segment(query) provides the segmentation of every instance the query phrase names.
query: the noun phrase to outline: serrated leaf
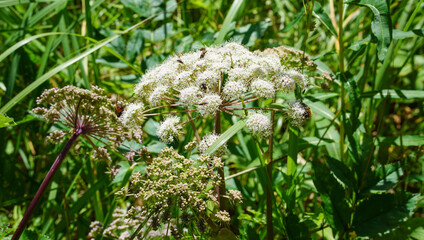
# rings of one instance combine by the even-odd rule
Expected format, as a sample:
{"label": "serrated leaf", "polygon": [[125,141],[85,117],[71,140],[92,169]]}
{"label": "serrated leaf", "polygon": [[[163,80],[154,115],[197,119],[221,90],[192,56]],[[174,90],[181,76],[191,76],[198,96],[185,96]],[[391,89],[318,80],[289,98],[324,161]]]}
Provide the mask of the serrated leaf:
{"label": "serrated leaf", "polygon": [[206,151],[205,153],[210,155],[212,154],[228,141],[228,140],[238,132],[246,125],[245,121],[238,121],[221,135]]}
{"label": "serrated leaf", "polygon": [[350,219],[350,211],[348,203],[346,202],[345,191],[338,181],[334,178],[329,169],[323,164],[317,161],[313,161],[313,167],[314,171],[313,180],[315,186],[318,191],[323,202],[324,214],[331,227],[338,230],[342,231],[346,230]]}
{"label": "serrated leaf", "polygon": [[384,192],[391,188],[396,184],[399,182],[399,178],[403,176],[403,170],[400,165],[399,163],[392,163],[394,164],[385,165],[380,167],[376,169],[375,173],[375,177],[371,184],[375,184],[369,189],[372,192]]}
{"label": "serrated leaf", "polygon": [[337,33],[334,27],[331,22],[331,20],[328,15],[324,10],[319,2],[314,2],[314,6],[313,13],[315,17],[319,19],[330,32],[332,34],[337,37]]}
{"label": "serrated leaf", "polygon": [[377,237],[374,239],[379,240],[395,240],[404,239],[408,237],[407,239],[422,239],[424,235],[424,219],[422,218],[416,217],[418,218],[412,218],[407,221],[407,222],[400,224],[399,228],[395,230],[383,235],[381,237]]}
{"label": "serrated leaf", "polygon": [[330,168],[336,177],[342,182],[346,185],[353,189],[357,188],[356,187],[354,175],[352,171],[351,172],[348,166],[347,166],[342,162],[336,159],[327,156],[326,160]]}
{"label": "serrated leaf", "polygon": [[298,216],[293,214],[294,213],[289,213],[286,217],[285,221],[287,225],[286,226],[287,234],[290,240],[291,239],[311,239],[311,235],[309,232],[308,226],[303,222],[300,222],[300,220]]}
{"label": "serrated leaf", "polygon": [[359,204],[356,210],[353,220],[353,224],[356,234],[359,236],[371,237],[390,230],[394,228],[411,216],[416,204],[417,197],[412,195],[398,194],[375,194],[370,197]]}
{"label": "serrated leaf", "polygon": [[351,4],[368,7],[373,13],[374,17],[371,23],[371,28],[373,35],[377,38],[378,42],[377,48],[378,52],[378,60],[383,61],[387,52],[387,50],[392,40],[392,26],[390,12],[390,7],[387,1],[383,0],[348,0],[344,2],[347,4]]}

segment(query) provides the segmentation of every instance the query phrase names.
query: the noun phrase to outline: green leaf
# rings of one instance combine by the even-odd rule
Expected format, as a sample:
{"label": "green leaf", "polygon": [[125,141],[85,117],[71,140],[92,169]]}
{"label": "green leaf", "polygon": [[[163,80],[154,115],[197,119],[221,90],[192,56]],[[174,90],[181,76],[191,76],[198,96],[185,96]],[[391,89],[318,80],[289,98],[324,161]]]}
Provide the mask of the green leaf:
{"label": "green leaf", "polygon": [[424,91],[422,90],[406,90],[386,89],[382,89],[384,90],[370,92],[366,92],[361,95],[361,98],[366,98],[383,99],[389,96],[393,99],[424,99]]}
{"label": "green leaf", "polygon": [[325,92],[323,93],[317,93],[305,96],[307,99],[313,102],[322,101],[331,98],[339,96],[339,93],[334,93],[330,92],[326,93]]}
{"label": "green leaf", "polygon": [[417,196],[410,194],[409,195],[403,194],[387,194],[375,194],[360,203],[357,208],[353,220],[353,224],[355,231],[358,236],[372,237],[379,233],[383,233],[399,226],[400,223],[403,222],[412,215],[417,202]]}
{"label": "green leaf", "polygon": [[290,31],[293,27],[297,25],[305,14],[305,9],[302,7],[300,10],[300,11],[291,22],[284,27],[285,28],[280,31],[283,33]]}
{"label": "green leaf", "polygon": [[0,114],[0,128],[6,127],[12,125],[9,123],[13,122],[13,118],[8,117],[2,114]]}
{"label": "green leaf", "polygon": [[242,44],[246,46],[253,46],[255,42],[255,40],[260,39],[264,34],[266,30],[270,25],[270,22],[263,21],[253,24],[249,24],[236,29],[234,34],[231,39],[235,42]]}
{"label": "green leaf", "polygon": [[401,30],[397,29],[394,29],[393,32],[393,38],[396,39],[403,39],[413,37],[424,37],[424,29],[420,29],[412,30],[405,32]]}
{"label": "green leaf", "polygon": [[225,38],[225,37],[230,29],[230,26],[234,19],[237,13],[241,8],[244,1],[245,0],[234,0],[225,18],[217,37],[214,43],[217,45],[218,45],[222,44]]}
{"label": "green leaf", "polygon": [[369,183],[376,183],[368,189],[372,192],[384,192],[392,188],[398,183],[399,183],[399,177],[400,179],[403,175],[403,170],[400,165],[399,163],[392,163],[394,164],[384,165],[378,168],[375,172],[375,178]]}
{"label": "green leaf", "polygon": [[137,56],[141,53],[141,49],[142,50],[144,45],[144,41],[143,34],[141,30],[135,30],[133,35],[130,38],[126,46],[126,57],[129,62],[133,62]]}
{"label": "green leaf", "polygon": [[407,222],[400,224],[399,228],[386,234],[380,237],[377,237],[374,239],[379,240],[388,240],[411,239],[422,239],[424,235],[424,219],[419,217],[415,218],[410,218]]}
{"label": "green leaf", "polygon": [[210,155],[212,154],[228,141],[228,140],[243,128],[244,128],[246,124],[245,121],[238,121],[221,135],[206,151],[205,153]]}
{"label": "green leaf", "polygon": [[311,239],[311,235],[310,235],[308,227],[304,222],[300,222],[300,220],[298,216],[292,213],[289,213],[285,219],[287,234],[290,240],[291,239]]}
{"label": "green leaf", "polygon": [[[311,108],[312,112],[317,114],[331,121],[334,117],[335,116],[333,112],[322,102],[320,101],[314,102],[308,99],[304,99],[304,103],[308,105]],[[338,119],[334,122],[338,123]]]}
{"label": "green leaf", "polygon": [[344,2],[347,4],[351,4],[368,7],[373,13],[374,17],[371,23],[371,28],[373,35],[377,38],[378,42],[377,48],[378,52],[378,60],[383,61],[387,52],[387,50],[392,40],[392,26],[390,12],[390,7],[387,1],[383,0],[348,0]]}
{"label": "green leaf", "polygon": [[312,162],[314,171],[313,180],[315,186],[318,191],[323,202],[324,214],[327,220],[331,227],[340,231],[346,231],[350,218],[350,211],[348,203],[346,201],[345,190],[340,184],[333,176],[328,168],[317,160]]}
{"label": "green leaf", "polygon": [[53,2],[57,0],[3,0],[1,1],[0,2],[0,7],[6,7],[15,5],[31,3],[36,2]]}
{"label": "green leaf", "polygon": [[[297,164],[297,153],[298,155],[297,146],[298,140],[299,130],[298,128],[290,125],[289,128],[289,144],[287,162],[287,175],[290,176],[294,176],[296,172]],[[291,184],[293,183],[289,183],[289,187]]]}
{"label": "green leaf", "polygon": [[175,33],[173,30],[173,24],[171,23],[167,23],[154,30],[153,35],[153,41],[156,42],[162,41],[174,35]]}
{"label": "green leaf", "polygon": [[346,185],[353,189],[357,188],[356,187],[356,181],[354,175],[354,174],[349,168],[349,167],[339,160],[329,157],[327,157],[326,160],[330,168],[336,177],[342,182]]}
{"label": "green leaf", "polygon": [[407,147],[412,146],[420,146],[424,145],[424,136],[416,135],[405,135],[407,136],[389,137],[378,137],[377,139],[379,147],[380,146],[393,146],[391,145],[398,146],[403,146]]}
{"label": "green leaf", "polygon": [[370,43],[372,39],[370,34],[369,36],[368,34],[368,36],[361,40],[356,41],[352,43],[349,47],[349,49],[353,50],[354,51],[359,51],[361,48],[361,46],[365,45]]}
{"label": "green leaf", "polygon": [[129,170],[130,166],[129,162],[125,161],[121,161],[123,162],[119,162],[118,165],[120,166],[118,174],[116,174],[116,175],[111,183],[112,184],[119,183],[123,181],[128,170]]}
{"label": "green leaf", "polygon": [[235,240],[239,239],[237,237],[232,231],[227,228],[221,228],[216,237],[212,238],[214,240]]}
{"label": "green leaf", "polygon": [[332,34],[337,37],[337,33],[333,25],[332,24],[330,19],[328,15],[324,10],[320,4],[319,2],[314,2],[314,4],[313,15],[321,21],[324,25],[330,32]]}
{"label": "green leaf", "polygon": [[118,174],[116,175],[111,183],[111,184],[122,183],[126,183],[131,175],[131,174],[133,171],[144,172],[144,170],[145,166],[139,165],[138,165],[133,168],[130,165],[128,161],[122,161],[117,164],[120,166]]}

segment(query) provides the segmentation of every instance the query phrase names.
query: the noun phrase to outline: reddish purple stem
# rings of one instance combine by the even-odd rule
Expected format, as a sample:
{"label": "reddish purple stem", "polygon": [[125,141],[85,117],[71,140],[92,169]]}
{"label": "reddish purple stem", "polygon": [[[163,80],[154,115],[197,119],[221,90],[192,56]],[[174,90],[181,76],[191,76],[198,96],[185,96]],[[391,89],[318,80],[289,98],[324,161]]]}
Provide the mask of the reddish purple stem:
{"label": "reddish purple stem", "polygon": [[46,189],[50,183],[53,177],[59,168],[65,157],[68,152],[77,138],[82,132],[77,130],[77,132],[73,134],[53,164],[51,168],[42,183],[33,199],[25,213],[20,223],[11,240],[18,240],[26,226],[33,212],[41,198]]}

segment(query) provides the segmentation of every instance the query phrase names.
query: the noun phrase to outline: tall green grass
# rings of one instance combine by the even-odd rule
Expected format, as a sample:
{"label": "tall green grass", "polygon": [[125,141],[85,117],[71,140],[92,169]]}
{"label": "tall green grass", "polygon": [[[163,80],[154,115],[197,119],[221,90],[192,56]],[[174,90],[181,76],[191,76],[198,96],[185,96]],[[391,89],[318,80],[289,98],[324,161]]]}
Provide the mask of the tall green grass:
{"label": "tall green grass", "polygon": [[[341,238],[368,236],[384,239],[396,239],[400,236],[418,236],[419,225],[423,223],[423,195],[424,89],[424,10],[423,0],[387,1],[382,0],[282,1],[161,1],[155,8],[148,5],[156,1],[121,0],[71,1],[12,1],[0,1],[0,150],[0,222],[14,230],[56,155],[63,146],[53,146],[44,142],[47,133],[62,126],[48,124],[29,113],[43,89],[71,84],[86,88],[93,84],[100,86],[118,100],[129,99],[134,85],[145,71],[161,62],[168,56],[231,40],[246,44],[251,50],[284,45],[305,51],[314,60],[320,70],[332,74],[332,79],[316,79],[308,92],[296,94],[313,110],[312,119],[302,128],[290,127],[280,114],[275,118],[272,172],[274,233],[276,238],[300,239],[305,238]],[[116,199],[113,194],[128,181],[115,182],[106,175],[106,165],[93,161],[83,148],[76,148],[62,167],[34,215],[27,237],[48,235],[51,239],[84,239],[89,231],[89,222],[96,220],[108,222],[115,206],[125,206],[125,201]],[[234,211],[233,231],[245,239],[265,238],[267,174],[256,144],[240,122],[233,125],[210,150],[227,142],[231,153],[227,160],[226,186],[243,192],[244,203]],[[145,125],[145,145],[154,150],[155,143],[154,126],[159,119],[152,120],[152,125]],[[395,221],[382,224],[382,219],[396,216]],[[224,122],[233,124],[231,117],[225,117]],[[380,209],[380,215],[374,214],[370,209]],[[282,95],[281,98],[292,99],[296,97]],[[127,167],[121,167],[122,171],[133,171]]]}

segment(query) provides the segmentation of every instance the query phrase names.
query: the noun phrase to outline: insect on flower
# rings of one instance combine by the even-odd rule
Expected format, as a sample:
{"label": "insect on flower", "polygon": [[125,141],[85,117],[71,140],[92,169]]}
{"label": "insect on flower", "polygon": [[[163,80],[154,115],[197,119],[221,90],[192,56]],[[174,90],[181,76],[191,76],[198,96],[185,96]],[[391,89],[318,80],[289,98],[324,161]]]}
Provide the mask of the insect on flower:
{"label": "insect on flower", "polygon": [[125,106],[121,104],[117,104],[115,110],[115,114],[118,116],[116,117],[120,117],[125,107]]}
{"label": "insect on flower", "polygon": [[180,58],[183,54],[184,53],[179,53],[178,58],[180,59],[177,59],[177,62],[181,63],[179,64],[184,64],[184,63]]}
{"label": "insect on flower", "polygon": [[207,88],[206,82],[205,84],[203,81],[200,85],[200,89],[204,92],[206,92]]}
{"label": "insect on flower", "polygon": [[312,117],[312,112],[311,108],[304,103],[302,102],[299,103],[302,105],[305,110],[305,112],[303,114],[303,118],[306,120]]}
{"label": "insect on flower", "polygon": [[204,58],[205,55],[207,51],[206,48],[203,47],[200,49],[202,52],[200,56],[201,59]]}

